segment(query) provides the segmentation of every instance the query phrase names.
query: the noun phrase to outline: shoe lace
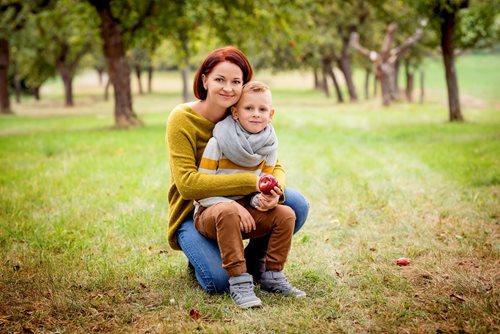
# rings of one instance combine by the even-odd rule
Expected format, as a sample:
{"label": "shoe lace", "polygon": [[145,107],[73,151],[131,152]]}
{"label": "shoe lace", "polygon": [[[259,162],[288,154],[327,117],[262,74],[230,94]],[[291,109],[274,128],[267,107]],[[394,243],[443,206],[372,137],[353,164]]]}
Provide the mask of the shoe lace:
{"label": "shoe lace", "polygon": [[287,291],[292,289],[293,288],[285,276],[279,276],[275,278],[276,288],[277,288],[283,291]]}
{"label": "shoe lace", "polygon": [[248,295],[252,293],[253,291],[254,286],[253,283],[249,282],[245,282],[237,284],[236,284],[232,286],[233,290],[234,293],[242,295]]}

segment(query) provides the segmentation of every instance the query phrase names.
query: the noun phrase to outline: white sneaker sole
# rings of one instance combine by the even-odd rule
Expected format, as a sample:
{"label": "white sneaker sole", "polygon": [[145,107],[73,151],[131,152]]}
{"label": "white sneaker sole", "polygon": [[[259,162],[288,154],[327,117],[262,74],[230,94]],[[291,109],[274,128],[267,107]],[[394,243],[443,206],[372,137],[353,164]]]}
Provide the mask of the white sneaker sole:
{"label": "white sneaker sole", "polygon": [[262,303],[259,299],[258,301],[252,301],[242,304],[239,305],[237,304],[238,307],[245,309],[250,308],[259,307],[263,304]]}

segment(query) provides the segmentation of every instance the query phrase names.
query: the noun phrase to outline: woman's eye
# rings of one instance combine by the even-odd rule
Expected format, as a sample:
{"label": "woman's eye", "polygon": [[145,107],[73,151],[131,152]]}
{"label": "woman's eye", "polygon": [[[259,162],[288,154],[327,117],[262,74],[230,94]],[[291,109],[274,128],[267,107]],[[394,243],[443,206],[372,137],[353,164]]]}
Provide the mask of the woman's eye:
{"label": "woman's eye", "polygon": [[233,83],[236,85],[240,85],[242,83],[239,81],[234,81]]}
{"label": "woman's eye", "polygon": [[215,81],[220,82],[224,81],[223,80],[222,78],[216,78]]}

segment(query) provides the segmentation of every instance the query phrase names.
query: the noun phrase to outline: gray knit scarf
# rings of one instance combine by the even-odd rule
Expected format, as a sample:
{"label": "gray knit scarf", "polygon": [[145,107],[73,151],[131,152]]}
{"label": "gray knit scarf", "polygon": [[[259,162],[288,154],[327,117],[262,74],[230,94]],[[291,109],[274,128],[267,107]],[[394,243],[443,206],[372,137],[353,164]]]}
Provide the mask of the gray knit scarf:
{"label": "gray knit scarf", "polygon": [[267,156],[276,151],[278,145],[278,141],[273,128],[271,124],[268,124],[265,129],[255,134],[250,133],[244,129],[238,121],[233,120],[232,116],[230,115],[217,123],[213,131],[213,135],[217,140],[222,152],[229,160],[238,165],[245,167],[251,167],[259,165]]}

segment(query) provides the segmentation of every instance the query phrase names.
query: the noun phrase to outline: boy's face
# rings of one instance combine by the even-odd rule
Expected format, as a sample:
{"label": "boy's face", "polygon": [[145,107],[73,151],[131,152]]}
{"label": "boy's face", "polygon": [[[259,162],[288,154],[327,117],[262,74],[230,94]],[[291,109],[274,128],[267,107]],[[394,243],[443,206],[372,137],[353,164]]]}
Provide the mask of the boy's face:
{"label": "boy's face", "polygon": [[251,92],[251,91],[242,95],[242,96],[236,105],[232,107],[232,115],[233,119],[238,120],[244,129],[251,133],[257,133],[263,130],[271,120],[275,111],[272,107],[272,99],[269,93],[265,92]]}

